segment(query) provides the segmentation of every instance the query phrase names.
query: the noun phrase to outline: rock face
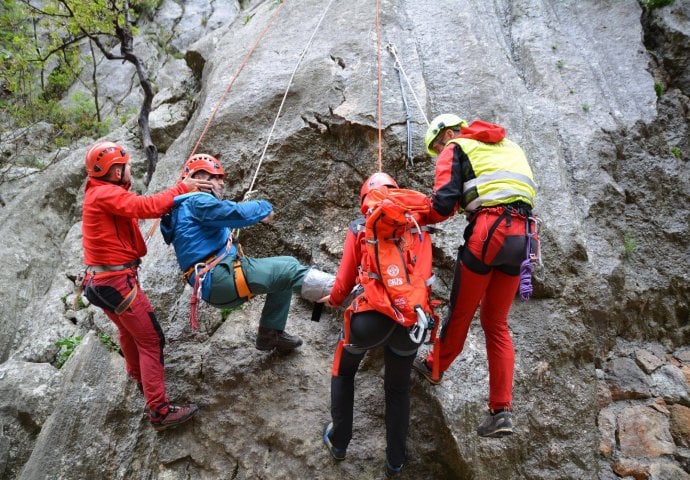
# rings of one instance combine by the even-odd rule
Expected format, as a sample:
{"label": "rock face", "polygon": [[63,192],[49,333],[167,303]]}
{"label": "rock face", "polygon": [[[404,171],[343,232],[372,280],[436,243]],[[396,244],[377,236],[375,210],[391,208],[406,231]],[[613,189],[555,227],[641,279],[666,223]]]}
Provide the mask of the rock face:
{"label": "rock face", "polygon": [[[539,185],[536,213],[541,217],[545,272],[528,304],[516,301],[509,320],[516,348],[514,395],[516,435],[502,439],[479,439],[474,432],[487,406],[487,363],[481,327],[473,324],[463,352],[435,388],[414,377],[406,478],[494,479],[611,478],[688,479],[690,456],[688,432],[690,345],[690,183],[688,161],[690,153],[687,46],[690,29],[690,0],[653,10],[632,1],[535,2],[508,0],[489,2],[382,1],[380,15],[381,49],[378,57],[375,1],[324,2],[315,0],[284,2],[276,20],[235,79],[236,72],[279,4],[273,0],[204,5],[163,1],[154,22],[141,30],[164,39],[184,60],[146,52],[160,84],[151,123],[164,152],[148,193],[173,184],[181,166],[201,137],[198,151],[215,155],[226,165],[226,198],[242,199],[258,170],[252,198],[270,199],[276,209],[276,222],[245,229],[240,239],[251,256],[290,255],[335,273],[347,224],[355,215],[361,181],[377,169],[379,119],[383,167],[405,187],[431,192],[434,166],[421,144],[427,119],[446,111],[501,124],[526,151]],[[263,301],[260,297],[227,315],[206,306],[200,309],[202,328],[194,334],[188,326],[189,289],[182,286],[172,250],[155,234],[139,275],[167,335],[165,362],[169,397],[199,402],[202,412],[187,425],[161,433],[153,432],[142,415],[143,399],[125,373],[122,358],[104,346],[118,337],[113,326],[96,307],[73,308],[72,282],[81,265],[80,211],[83,193],[85,141],[42,172],[3,184],[0,230],[4,267],[0,272],[0,472],[1,478],[320,479],[381,478],[385,453],[383,417],[383,364],[381,352],[369,353],[357,378],[354,437],[346,461],[335,464],[322,446],[320,432],[329,415],[329,369],[342,312],[326,313],[319,323],[309,322],[311,305],[295,297],[287,326],[306,340],[300,351],[284,356],[256,351],[253,342]],[[434,238],[438,297],[446,301],[465,220],[454,217]],[[406,112],[388,43],[394,43],[407,77],[403,84],[410,109],[413,168],[407,168]],[[83,339],[62,369],[54,368],[59,340],[79,335]],[[137,104],[130,73],[107,96]],[[142,162],[128,123],[107,137],[123,143]],[[379,58],[381,66],[381,118],[377,117]],[[293,72],[293,79],[280,117],[274,121]]]}

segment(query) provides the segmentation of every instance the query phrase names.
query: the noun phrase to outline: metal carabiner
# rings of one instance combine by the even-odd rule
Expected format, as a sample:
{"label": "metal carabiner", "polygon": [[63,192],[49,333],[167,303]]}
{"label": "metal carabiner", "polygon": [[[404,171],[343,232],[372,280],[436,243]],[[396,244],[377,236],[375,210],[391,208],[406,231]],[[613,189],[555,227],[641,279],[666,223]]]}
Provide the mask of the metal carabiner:
{"label": "metal carabiner", "polygon": [[428,320],[426,315],[420,306],[416,306],[415,310],[417,314],[417,322],[410,330],[409,334],[409,338],[416,344],[421,344],[424,338],[428,324]]}

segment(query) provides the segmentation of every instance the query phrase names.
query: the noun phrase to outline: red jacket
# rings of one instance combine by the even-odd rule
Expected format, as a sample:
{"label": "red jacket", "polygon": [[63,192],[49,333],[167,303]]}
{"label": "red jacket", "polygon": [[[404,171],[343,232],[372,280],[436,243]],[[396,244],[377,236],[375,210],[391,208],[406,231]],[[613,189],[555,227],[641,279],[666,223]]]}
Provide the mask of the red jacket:
{"label": "red jacket", "polygon": [[145,242],[138,225],[138,218],[158,218],[172,208],[174,197],[189,192],[188,188],[183,182],[157,194],[145,197],[129,191],[129,185],[119,185],[89,177],[86,184],[82,218],[82,242],[84,253],[84,264],[89,265],[121,265],[138,259],[146,254],[147,250]]}
{"label": "red jacket", "polygon": [[350,293],[357,282],[357,278],[362,257],[361,249],[362,245],[361,239],[364,232],[355,233],[359,225],[364,225],[364,217],[360,217],[352,222],[347,230],[347,234],[342,257],[336,276],[335,281],[330,293],[330,303],[335,306],[341,305],[345,299]]}

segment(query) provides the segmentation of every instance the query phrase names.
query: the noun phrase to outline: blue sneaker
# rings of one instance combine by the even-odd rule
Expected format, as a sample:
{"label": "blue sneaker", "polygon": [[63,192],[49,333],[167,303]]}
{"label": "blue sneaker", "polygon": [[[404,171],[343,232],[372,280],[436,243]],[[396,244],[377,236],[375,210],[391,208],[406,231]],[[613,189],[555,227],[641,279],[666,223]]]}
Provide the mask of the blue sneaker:
{"label": "blue sneaker", "polygon": [[482,437],[501,437],[513,434],[513,429],[512,414],[511,410],[504,409],[497,411],[491,411],[486,415],[477,429],[477,434]]}
{"label": "blue sneaker", "polygon": [[332,456],[335,460],[340,461],[344,460],[346,456],[346,449],[341,449],[334,446],[331,442],[330,438],[330,434],[333,428],[333,424],[332,422],[325,425],[323,432],[323,441],[325,445],[328,449]]}
{"label": "blue sneaker", "polygon": [[400,475],[403,469],[404,464],[402,464],[398,466],[397,467],[392,465],[387,461],[386,460],[385,470],[385,474],[386,478],[392,478],[396,477]]}

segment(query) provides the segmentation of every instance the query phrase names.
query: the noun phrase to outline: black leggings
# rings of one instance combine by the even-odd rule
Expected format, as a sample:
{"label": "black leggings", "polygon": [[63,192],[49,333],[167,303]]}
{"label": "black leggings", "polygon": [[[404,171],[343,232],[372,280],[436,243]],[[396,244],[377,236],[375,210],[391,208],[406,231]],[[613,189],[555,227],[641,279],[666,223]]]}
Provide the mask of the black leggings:
{"label": "black leggings", "polygon": [[[367,344],[372,346],[385,345],[384,353],[385,371],[384,379],[386,436],[387,444],[386,455],[389,463],[396,466],[404,463],[406,458],[405,447],[409,424],[409,403],[410,373],[417,347],[408,337],[408,331],[388,317],[375,311],[353,314],[351,321],[351,342],[356,336],[358,343],[364,343],[360,335],[366,331],[372,334]],[[351,440],[352,433],[354,398],[354,378],[366,352],[352,352],[344,349],[341,354],[338,369],[338,375],[331,378],[331,413],[334,425],[331,435],[332,444],[338,448],[346,448]],[[404,357],[398,353],[405,353]]]}

